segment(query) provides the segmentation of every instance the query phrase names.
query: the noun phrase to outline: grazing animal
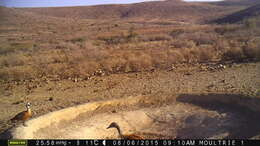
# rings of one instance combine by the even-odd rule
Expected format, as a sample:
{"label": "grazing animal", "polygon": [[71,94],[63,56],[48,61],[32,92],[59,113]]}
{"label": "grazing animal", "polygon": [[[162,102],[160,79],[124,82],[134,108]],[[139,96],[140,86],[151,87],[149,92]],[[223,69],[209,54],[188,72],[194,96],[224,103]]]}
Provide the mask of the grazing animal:
{"label": "grazing animal", "polygon": [[23,121],[23,125],[26,126],[28,125],[25,125],[25,122],[29,119],[31,118],[32,114],[30,107],[32,105],[30,103],[26,103],[26,106],[27,110],[19,113],[14,117],[10,120],[13,122],[19,121]]}
{"label": "grazing animal", "polygon": [[143,137],[133,134],[127,135],[123,135],[118,124],[114,122],[112,122],[107,128],[107,129],[112,128],[116,128],[118,132],[120,138],[123,139],[136,140],[141,139],[145,139]]}

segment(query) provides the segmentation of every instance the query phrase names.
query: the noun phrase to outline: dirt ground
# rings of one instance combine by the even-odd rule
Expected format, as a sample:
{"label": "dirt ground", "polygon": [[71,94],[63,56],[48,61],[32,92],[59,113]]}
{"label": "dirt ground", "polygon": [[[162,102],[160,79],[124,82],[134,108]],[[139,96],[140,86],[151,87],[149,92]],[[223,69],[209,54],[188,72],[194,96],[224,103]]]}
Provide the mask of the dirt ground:
{"label": "dirt ground", "polygon": [[[33,118],[61,109],[85,103],[91,103],[95,101],[108,101],[112,99],[123,99],[132,96],[144,96],[159,100],[166,98],[175,100],[170,102],[166,101],[147,106],[141,104],[137,106],[116,107],[109,109],[100,110],[97,114],[93,113],[91,118],[76,119],[77,122],[61,128],[62,124],[56,127],[63,130],[46,136],[44,129],[36,132],[34,137],[41,138],[115,138],[117,133],[115,129],[107,130],[101,135],[97,135],[113,120],[120,121],[124,133],[154,133],[154,137],[203,138],[248,138],[257,137],[260,132],[260,127],[257,123],[259,118],[257,105],[260,95],[260,62],[255,63],[227,64],[225,68],[219,68],[215,65],[198,64],[188,65],[179,65],[168,71],[139,72],[123,74],[115,74],[107,76],[100,76],[94,77],[88,80],[80,81],[49,79],[43,79],[20,82],[4,82],[0,84],[0,115],[0,133],[11,127],[9,120],[17,113],[25,109],[24,103],[29,100],[32,104]],[[133,123],[138,122],[137,115],[140,115],[140,120],[145,123],[137,125]],[[155,131],[165,131],[160,133]],[[82,131],[86,131],[83,135]],[[55,125],[53,128],[55,132]]]}

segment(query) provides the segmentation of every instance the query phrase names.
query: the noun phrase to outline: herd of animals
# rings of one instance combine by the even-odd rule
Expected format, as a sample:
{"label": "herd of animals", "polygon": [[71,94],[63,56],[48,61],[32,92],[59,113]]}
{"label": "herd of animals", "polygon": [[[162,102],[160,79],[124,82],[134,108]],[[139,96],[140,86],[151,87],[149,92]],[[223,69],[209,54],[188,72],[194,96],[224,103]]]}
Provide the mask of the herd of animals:
{"label": "herd of animals", "polygon": [[[32,112],[30,107],[31,105],[32,104],[28,102],[27,104],[26,102],[26,110],[19,113],[10,120],[14,123],[21,121],[22,123],[23,121],[23,125],[26,126],[26,121],[30,119],[32,116]],[[124,139],[144,139],[144,138],[138,135],[134,134],[130,134],[128,135],[122,134],[121,130],[119,126],[116,122],[112,122],[107,128],[107,129],[112,128],[116,128],[118,132],[119,138]]]}

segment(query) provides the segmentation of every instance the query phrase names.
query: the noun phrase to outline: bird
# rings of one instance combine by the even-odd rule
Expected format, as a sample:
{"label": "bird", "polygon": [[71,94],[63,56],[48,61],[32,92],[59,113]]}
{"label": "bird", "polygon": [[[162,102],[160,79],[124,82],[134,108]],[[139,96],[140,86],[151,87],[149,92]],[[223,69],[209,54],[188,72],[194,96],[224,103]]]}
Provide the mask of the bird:
{"label": "bird", "polygon": [[122,133],[119,126],[116,122],[112,122],[107,128],[107,129],[112,128],[116,128],[118,132],[119,136],[121,139],[136,140],[144,139],[144,138],[138,135],[132,134],[126,135],[122,134]]}
{"label": "bird", "polygon": [[22,121],[23,121],[23,125],[26,126],[27,126],[25,123],[26,121],[32,117],[32,113],[30,108],[31,104],[32,103],[27,102],[26,105],[26,109],[28,110],[19,113],[11,119],[11,122]]}

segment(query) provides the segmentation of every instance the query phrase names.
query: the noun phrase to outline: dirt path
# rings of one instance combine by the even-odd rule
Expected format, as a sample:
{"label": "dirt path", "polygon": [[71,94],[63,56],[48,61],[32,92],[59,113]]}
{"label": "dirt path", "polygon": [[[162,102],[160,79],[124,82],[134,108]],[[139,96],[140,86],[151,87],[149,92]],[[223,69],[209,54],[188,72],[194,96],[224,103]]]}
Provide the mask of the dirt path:
{"label": "dirt path", "polygon": [[[141,95],[160,98],[165,97],[169,98],[178,95],[186,94],[190,95],[197,94],[241,94],[256,98],[256,100],[259,96],[260,78],[260,63],[249,63],[247,64],[238,64],[230,66],[222,70],[204,71],[199,67],[188,67],[184,66],[178,67],[174,70],[170,71],[160,71],[141,73],[117,74],[100,77],[95,77],[89,80],[85,81],[74,82],[69,80],[38,80],[15,83],[1,83],[0,88],[1,95],[0,96],[1,100],[0,104],[1,112],[1,132],[11,126],[7,121],[18,112],[24,109],[24,96],[32,103],[33,112],[35,117],[60,109],[88,102]],[[196,127],[200,126],[202,121],[206,121],[207,129],[211,129],[222,121],[213,120],[224,115],[221,113],[225,113],[229,116],[223,121],[230,121],[225,124],[234,126],[227,126],[226,131],[231,131],[230,129],[235,129],[247,120],[247,116],[241,118],[237,125],[233,123],[230,119],[237,119],[236,115],[241,115],[241,111],[237,114],[235,109],[229,115],[230,109],[225,112],[218,112],[218,109],[211,110],[204,107],[194,113],[197,110],[192,110],[193,106],[189,104],[186,108],[182,107],[181,109],[186,109],[191,108],[187,112],[179,111],[179,113],[190,113],[179,116],[179,122],[189,124],[182,128],[181,132],[174,128],[179,137],[186,138],[192,137],[199,138],[203,135],[210,137],[228,137],[225,131],[219,132],[212,130],[211,132],[202,130],[202,133],[193,133],[188,130],[192,129],[196,131]],[[120,107],[115,109],[117,113],[110,115],[122,122],[122,114],[133,114],[137,113],[145,115],[151,111],[150,107],[136,109],[131,111],[123,111]],[[109,118],[101,114],[90,120],[94,123],[107,126]],[[178,106],[182,105],[178,102],[177,106],[175,104],[162,108],[153,108],[154,111],[158,110],[162,112],[165,111],[166,116],[170,111],[178,111]],[[83,126],[82,130],[89,129],[89,120],[73,125],[64,130],[72,129],[73,126],[79,125]],[[257,132],[246,132],[247,134],[241,135],[234,133],[230,137],[251,137],[257,135]],[[135,130],[138,132],[143,131],[142,127]],[[102,117],[104,122],[96,122]],[[177,118],[175,112],[171,118]],[[88,138],[87,135],[78,135],[78,137],[82,136]],[[126,125],[126,133],[130,132]],[[39,131],[38,136],[44,136]],[[219,133],[219,135],[214,135],[210,133]],[[91,131],[98,131],[95,128]],[[191,102],[189,100],[181,102]],[[112,138],[115,134],[107,138]],[[69,135],[63,135],[64,138]],[[95,133],[91,136],[95,137]],[[144,117],[148,119],[151,117]],[[152,116],[158,116],[158,114]]]}

